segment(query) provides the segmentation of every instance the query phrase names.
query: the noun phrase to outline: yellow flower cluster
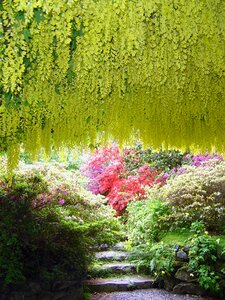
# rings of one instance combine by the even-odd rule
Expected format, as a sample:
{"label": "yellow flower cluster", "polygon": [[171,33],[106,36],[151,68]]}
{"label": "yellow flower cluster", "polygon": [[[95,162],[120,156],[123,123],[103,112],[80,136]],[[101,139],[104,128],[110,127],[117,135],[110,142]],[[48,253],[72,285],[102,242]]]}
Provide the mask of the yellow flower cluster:
{"label": "yellow flower cluster", "polygon": [[121,142],[129,140],[133,132],[140,132],[140,136],[145,143],[157,147],[163,144],[167,147],[190,147],[211,150],[215,145],[218,151],[223,151],[225,137],[225,0],[219,0],[96,0],[3,0],[0,5],[1,18],[0,25],[0,150],[7,150],[11,161],[17,161],[17,146],[22,143],[25,149],[35,154],[43,147],[48,153],[51,145],[59,147],[69,147],[75,144],[93,143],[100,138],[106,140],[110,137],[115,137]]}

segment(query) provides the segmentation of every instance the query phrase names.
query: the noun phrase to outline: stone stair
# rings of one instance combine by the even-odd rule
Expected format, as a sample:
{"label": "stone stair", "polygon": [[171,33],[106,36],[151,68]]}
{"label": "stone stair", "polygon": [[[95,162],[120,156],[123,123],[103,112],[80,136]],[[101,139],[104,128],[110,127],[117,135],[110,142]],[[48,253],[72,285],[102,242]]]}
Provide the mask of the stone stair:
{"label": "stone stair", "polygon": [[128,252],[124,249],[124,243],[118,243],[110,249],[106,249],[106,246],[103,247],[104,251],[100,251],[96,252],[96,260],[99,265],[99,270],[94,272],[94,274],[91,274],[92,278],[86,280],[85,284],[91,293],[97,292],[98,293],[108,292],[123,291],[127,291],[139,289],[149,289],[153,287],[154,281],[151,277],[147,276],[137,275],[135,266],[127,261],[128,256]]}
{"label": "stone stair", "polygon": [[123,251],[117,251],[114,250],[110,251],[106,251],[98,252],[96,253],[96,257],[98,260],[107,261],[123,261],[127,259],[127,253]]}

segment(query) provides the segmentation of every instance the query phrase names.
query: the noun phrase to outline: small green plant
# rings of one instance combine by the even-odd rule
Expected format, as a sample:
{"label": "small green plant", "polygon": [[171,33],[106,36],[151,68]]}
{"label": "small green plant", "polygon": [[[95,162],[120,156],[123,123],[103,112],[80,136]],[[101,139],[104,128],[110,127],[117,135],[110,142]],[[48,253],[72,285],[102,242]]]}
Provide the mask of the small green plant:
{"label": "small green plant", "polygon": [[[188,241],[190,246],[189,257],[189,268],[198,274],[198,280],[200,285],[205,289],[211,292],[215,293],[219,293],[220,290],[218,280],[219,278],[215,269],[215,264],[218,258],[219,247],[217,242],[212,239],[208,234],[197,234]],[[194,224],[194,228],[195,226],[197,224]],[[198,224],[197,228],[200,225]]]}
{"label": "small green plant", "polygon": [[195,234],[199,234],[197,235],[204,233],[205,229],[205,226],[203,221],[194,221],[196,222],[192,222],[191,226],[190,231]]}
{"label": "small green plant", "polygon": [[130,258],[135,264],[138,270],[138,271],[142,271],[153,274],[156,277],[163,277],[173,271],[173,267],[175,259],[175,254],[174,250],[172,246],[164,243],[162,242],[158,242],[160,243],[149,244],[148,246],[144,247],[135,247],[133,248],[133,252],[131,253]]}
{"label": "small green plant", "polygon": [[199,278],[199,282],[202,287],[206,290],[208,290],[212,292],[217,293],[221,290],[220,289],[218,282],[219,276],[216,275],[216,273],[211,266],[203,265],[201,265],[198,271]]}
{"label": "small green plant", "polygon": [[153,273],[158,276],[163,276],[172,272],[174,268],[173,266],[175,261],[175,255],[173,247],[171,245],[165,244],[162,242],[155,244],[150,248],[150,254],[152,258],[150,261],[150,269],[151,273]]}

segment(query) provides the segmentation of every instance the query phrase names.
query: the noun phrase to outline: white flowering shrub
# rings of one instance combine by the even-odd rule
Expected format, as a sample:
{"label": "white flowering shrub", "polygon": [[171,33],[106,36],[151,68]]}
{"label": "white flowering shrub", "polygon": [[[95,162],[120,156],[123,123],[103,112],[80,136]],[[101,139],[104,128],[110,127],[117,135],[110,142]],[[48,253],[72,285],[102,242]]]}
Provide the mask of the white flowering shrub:
{"label": "white flowering shrub", "polygon": [[182,166],[182,172],[179,172],[168,179],[167,184],[159,189],[160,188],[152,188],[149,192],[149,198],[157,198],[162,200],[170,206],[172,213],[167,217],[168,223],[172,224],[173,227],[187,225],[197,220],[203,220],[208,230],[217,231],[222,230],[225,225],[225,162],[210,162],[201,167],[193,166]]}

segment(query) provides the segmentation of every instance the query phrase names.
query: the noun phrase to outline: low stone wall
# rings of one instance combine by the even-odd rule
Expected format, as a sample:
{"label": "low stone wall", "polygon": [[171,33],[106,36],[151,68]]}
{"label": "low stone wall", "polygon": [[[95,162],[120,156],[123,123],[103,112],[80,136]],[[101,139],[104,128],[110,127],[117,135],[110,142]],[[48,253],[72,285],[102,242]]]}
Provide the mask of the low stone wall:
{"label": "low stone wall", "polygon": [[0,295],[0,300],[84,300],[83,289],[81,283],[74,281],[57,281],[52,283],[34,282],[29,282],[26,287],[18,291],[10,291],[4,295]]}
{"label": "low stone wall", "polygon": [[[195,273],[189,271],[188,267],[188,263],[189,259],[188,257],[189,247],[180,248],[180,246],[176,244],[175,248],[176,258],[174,272],[165,278],[164,278],[162,282],[158,282],[159,285],[168,291],[172,291],[176,294],[189,294],[202,296],[209,295],[209,292],[203,289],[198,283],[197,277]],[[221,279],[219,283],[221,290],[225,293],[225,274]],[[221,258],[217,262],[218,270],[225,266],[225,258]]]}

